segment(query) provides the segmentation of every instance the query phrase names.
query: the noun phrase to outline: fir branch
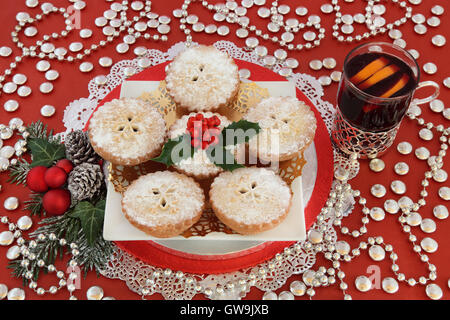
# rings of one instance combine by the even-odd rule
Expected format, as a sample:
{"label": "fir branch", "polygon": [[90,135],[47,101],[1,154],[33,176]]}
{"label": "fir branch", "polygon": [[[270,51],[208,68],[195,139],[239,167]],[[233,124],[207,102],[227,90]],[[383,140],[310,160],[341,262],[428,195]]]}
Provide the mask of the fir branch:
{"label": "fir branch", "polygon": [[28,139],[32,139],[37,138],[49,140],[48,139],[53,136],[53,130],[50,130],[50,132],[48,132],[48,126],[43,124],[42,122],[38,120],[38,121],[31,123],[27,128],[28,135]]}
{"label": "fir branch", "polygon": [[[72,210],[70,210],[63,215],[44,219],[38,223],[42,225],[35,231],[30,234],[30,238],[36,238],[41,234],[46,235],[46,240],[42,241],[36,241],[37,246],[29,250],[36,255],[36,259],[29,261],[29,266],[25,267],[21,265],[22,259],[17,259],[10,262],[8,268],[13,269],[12,273],[15,277],[22,278],[25,285],[30,281],[25,278],[25,273],[29,270],[33,275],[32,279],[37,282],[41,269],[37,264],[39,260],[43,260],[45,265],[54,264],[58,258],[62,260],[65,254],[71,253],[70,243],[76,243],[78,248],[79,254],[74,257],[78,264],[83,270],[85,276],[90,270],[95,270],[98,276],[105,267],[114,251],[114,246],[111,242],[104,240],[101,233],[90,246],[82,229],[81,223],[79,219],[71,216]],[[62,246],[58,240],[50,240],[48,235],[55,234],[57,239],[65,238],[67,244]]]}
{"label": "fir branch", "polygon": [[12,184],[14,183],[17,185],[23,184],[24,186],[26,183],[26,178],[28,173],[30,169],[30,165],[25,159],[21,158],[16,162],[18,163],[14,165],[9,167],[9,179],[10,180],[6,181]]}
{"label": "fir branch", "polygon": [[97,238],[95,242],[89,247],[88,242],[83,232],[77,242],[78,248],[80,253],[75,259],[82,268],[85,277],[89,271],[96,270],[97,277],[106,266],[114,252],[114,246],[112,242],[104,240],[103,236],[101,235]]}
{"label": "fir branch", "polygon": [[24,201],[25,205],[23,210],[27,210],[30,211],[30,216],[37,216],[41,217],[43,213],[45,217],[46,213],[43,209],[43,205],[42,201],[43,195],[39,193],[31,193],[30,196],[30,200]]}
{"label": "fir branch", "polygon": [[27,128],[26,132],[28,132],[28,136],[27,139],[43,139],[48,141],[49,143],[60,144],[62,143],[60,135],[56,136],[55,136],[53,130],[48,130],[48,125],[44,125],[41,121],[38,120],[38,121],[31,123]]}

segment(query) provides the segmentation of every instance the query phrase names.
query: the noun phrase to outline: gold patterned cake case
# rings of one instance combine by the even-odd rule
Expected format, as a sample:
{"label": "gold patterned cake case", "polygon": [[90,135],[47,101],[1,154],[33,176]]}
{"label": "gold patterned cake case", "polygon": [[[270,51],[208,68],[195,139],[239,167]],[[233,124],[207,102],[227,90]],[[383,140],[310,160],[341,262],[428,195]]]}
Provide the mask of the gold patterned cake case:
{"label": "gold patterned cake case", "polygon": [[[260,86],[253,82],[240,83],[240,88],[236,99],[232,105],[220,108],[217,112],[225,116],[232,121],[239,121],[249,108],[256,105],[265,98],[269,97],[269,90]],[[132,181],[136,180],[139,176],[158,171],[167,170],[165,165],[151,161],[138,165],[139,166],[128,167],[110,164],[109,167],[109,179],[117,192],[123,193]],[[176,106],[176,104],[167,92],[165,81],[161,81],[157,89],[151,92],[145,92],[141,94],[140,98],[149,102],[160,111],[164,118],[168,128],[178,119],[184,115],[182,110]],[[207,207],[201,219],[198,223],[181,235],[186,238],[194,236],[204,236],[211,232],[221,232],[229,234],[235,233],[219,221],[212,212],[211,208]],[[306,164],[303,156],[303,152],[291,160],[279,162],[279,174],[289,185],[296,177],[301,176],[303,166]],[[212,180],[199,181],[207,196]]]}

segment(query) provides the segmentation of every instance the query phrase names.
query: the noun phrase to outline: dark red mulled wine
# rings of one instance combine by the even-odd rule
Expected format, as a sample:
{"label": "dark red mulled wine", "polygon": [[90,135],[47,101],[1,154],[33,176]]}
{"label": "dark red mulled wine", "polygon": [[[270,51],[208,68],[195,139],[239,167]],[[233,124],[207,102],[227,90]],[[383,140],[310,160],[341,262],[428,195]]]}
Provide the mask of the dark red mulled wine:
{"label": "dark red mulled wine", "polygon": [[409,65],[405,62],[391,54],[376,51],[358,54],[350,58],[345,64],[343,77],[340,84],[338,95],[338,105],[344,118],[352,125],[364,131],[377,132],[388,130],[399,124],[408,109],[413,92],[417,85],[418,77]]}

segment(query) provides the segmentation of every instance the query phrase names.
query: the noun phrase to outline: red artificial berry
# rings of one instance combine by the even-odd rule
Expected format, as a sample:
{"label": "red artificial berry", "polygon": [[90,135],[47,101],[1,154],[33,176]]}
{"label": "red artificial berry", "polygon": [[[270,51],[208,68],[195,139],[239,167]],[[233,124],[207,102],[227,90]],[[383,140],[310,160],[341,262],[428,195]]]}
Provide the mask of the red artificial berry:
{"label": "red artificial berry", "polygon": [[206,130],[203,136],[203,141],[209,142],[211,139],[211,135],[209,131],[210,130]]}
{"label": "red artificial berry", "polygon": [[195,118],[196,117],[191,117],[188,119],[187,126],[188,128],[192,128],[194,126]]}
{"label": "red artificial berry", "polygon": [[215,137],[214,134],[211,138],[210,143],[211,146],[213,146],[217,144],[218,143],[218,139],[216,135]]}
{"label": "red artificial berry", "polygon": [[48,186],[45,181],[44,178],[45,173],[47,170],[47,168],[43,166],[39,166],[32,168],[28,173],[26,179],[26,183],[30,190],[40,193],[44,192],[48,190]]}
{"label": "red artificial berry", "polygon": [[66,159],[62,159],[57,162],[55,166],[64,169],[67,174],[68,174],[73,170],[74,166],[72,162],[70,160]]}
{"label": "red artificial berry", "polygon": [[202,144],[201,140],[197,139],[193,139],[191,142],[191,145],[195,148],[200,148]]}
{"label": "red artificial berry", "polygon": [[210,128],[214,126],[215,124],[215,122],[214,117],[210,117],[209,119],[208,117],[208,125]]}
{"label": "red artificial berry", "polygon": [[221,123],[221,121],[219,117],[215,116],[211,117],[214,119],[214,124],[215,126],[219,126]]}
{"label": "red artificial berry", "polygon": [[203,114],[200,113],[196,115],[195,118],[197,121],[202,121],[204,118]]}
{"label": "red artificial berry", "polygon": [[69,209],[71,202],[71,196],[69,191],[61,189],[54,189],[49,191],[43,196],[42,200],[43,208],[47,214],[52,215],[59,215],[65,213]]}
{"label": "red artificial berry", "polygon": [[208,142],[204,141],[202,143],[202,148],[203,150],[207,149],[208,145],[209,146]]}
{"label": "red artificial berry", "polygon": [[45,173],[44,178],[45,182],[49,187],[54,189],[62,187],[66,182],[67,180],[67,175],[66,171],[62,168],[56,166],[49,168]]}

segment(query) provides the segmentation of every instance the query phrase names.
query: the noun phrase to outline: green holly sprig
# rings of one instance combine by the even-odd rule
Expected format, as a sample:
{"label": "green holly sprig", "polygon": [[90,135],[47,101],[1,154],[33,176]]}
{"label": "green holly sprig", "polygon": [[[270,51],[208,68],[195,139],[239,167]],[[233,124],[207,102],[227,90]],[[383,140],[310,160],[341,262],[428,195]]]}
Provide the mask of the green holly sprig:
{"label": "green holly sprig", "polygon": [[[248,142],[251,138],[259,133],[261,129],[258,123],[251,122],[246,120],[240,120],[231,124],[223,129],[220,134],[218,143],[210,146],[205,150],[212,163],[221,168],[227,171],[232,171],[236,169],[244,167],[245,166],[237,162],[229,147]],[[163,147],[161,154],[157,157],[152,159],[153,161],[162,163],[169,167],[177,163],[173,158],[173,155],[177,155],[178,162],[193,156],[196,150],[191,144],[191,137],[189,133],[186,133],[174,139],[170,139]],[[238,130],[244,134],[242,139],[233,134]],[[235,138],[231,140],[226,138],[231,136]]]}

